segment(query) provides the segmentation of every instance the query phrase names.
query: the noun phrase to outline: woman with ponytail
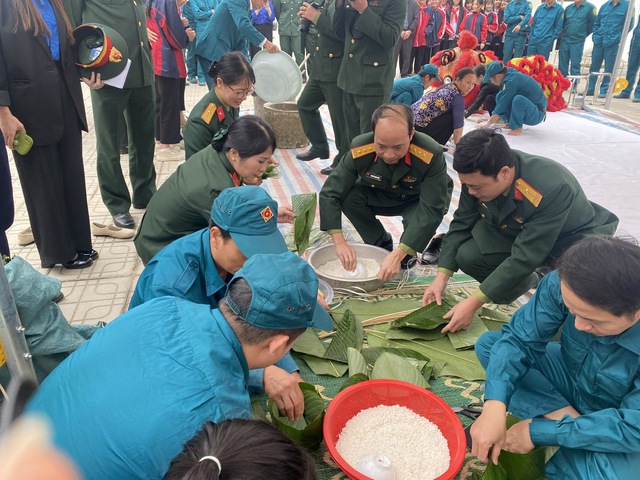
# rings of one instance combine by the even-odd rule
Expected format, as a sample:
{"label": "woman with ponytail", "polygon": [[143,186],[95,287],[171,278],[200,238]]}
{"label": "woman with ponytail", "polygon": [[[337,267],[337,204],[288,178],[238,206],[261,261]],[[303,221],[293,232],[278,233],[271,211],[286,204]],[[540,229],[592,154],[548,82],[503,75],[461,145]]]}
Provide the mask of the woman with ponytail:
{"label": "woman with ponytail", "polygon": [[[21,184],[33,234],[43,268],[50,268],[56,265],[71,269],[90,267],[99,254],[92,249],[82,153],[82,130],[88,130],[78,72],[71,48],[73,41],[70,24],[62,4],[62,0],[1,0],[0,5],[0,129],[3,133],[4,144],[12,150]],[[34,145],[28,152],[18,153],[14,144],[17,135],[30,135]],[[101,88],[104,82],[93,76],[83,81],[92,88]]]}
{"label": "woman with ponytail", "polygon": [[[171,175],[158,190],[148,205],[134,241],[137,252],[145,265],[159,251],[173,241],[208,226],[212,203],[223,189],[243,185],[258,185],[262,183],[262,176],[269,165],[274,163],[272,156],[276,148],[275,134],[269,124],[256,115],[245,115],[234,121],[229,128],[218,131],[210,145],[194,155]],[[290,221],[294,217],[289,207],[279,207],[279,221]]]}
{"label": "woman with ponytail", "polygon": [[239,116],[239,107],[254,90],[255,76],[251,65],[244,54],[237,52],[230,52],[225,54],[217,61],[213,62],[208,72],[204,72],[215,82],[213,87],[192,109],[183,131],[186,158],[187,160],[196,153],[210,145],[213,138],[220,129],[227,129]]}

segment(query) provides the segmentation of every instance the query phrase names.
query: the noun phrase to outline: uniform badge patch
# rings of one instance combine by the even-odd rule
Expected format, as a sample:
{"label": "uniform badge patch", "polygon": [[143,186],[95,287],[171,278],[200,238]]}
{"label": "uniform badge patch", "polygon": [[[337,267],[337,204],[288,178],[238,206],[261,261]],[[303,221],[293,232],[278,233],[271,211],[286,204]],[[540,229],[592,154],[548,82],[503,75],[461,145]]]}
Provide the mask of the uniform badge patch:
{"label": "uniform badge patch", "polygon": [[370,178],[379,182],[383,181],[382,180],[382,178],[380,175],[369,173],[371,172],[366,172],[366,177]]}
{"label": "uniform badge patch", "polygon": [[382,6],[382,2],[377,0],[370,0],[369,3],[369,5],[378,7],[381,6]]}
{"label": "uniform badge patch", "polygon": [[210,123],[215,112],[217,107],[215,103],[209,103],[208,105],[203,112],[201,116],[201,118],[206,124],[210,124]]}
{"label": "uniform badge patch", "polygon": [[417,181],[417,177],[413,177],[413,176],[408,175],[402,179],[405,182],[409,183],[413,183]]}
{"label": "uniform badge patch", "polygon": [[225,119],[225,115],[224,110],[222,106],[219,106],[216,110],[216,114],[219,121],[221,122]]}
{"label": "uniform badge patch", "polygon": [[274,216],[273,212],[269,206],[268,206],[260,212],[260,214],[265,222],[268,222]]}
{"label": "uniform badge patch", "polygon": [[521,224],[524,223],[524,218],[520,217],[517,213],[514,216],[514,220],[519,223]]}

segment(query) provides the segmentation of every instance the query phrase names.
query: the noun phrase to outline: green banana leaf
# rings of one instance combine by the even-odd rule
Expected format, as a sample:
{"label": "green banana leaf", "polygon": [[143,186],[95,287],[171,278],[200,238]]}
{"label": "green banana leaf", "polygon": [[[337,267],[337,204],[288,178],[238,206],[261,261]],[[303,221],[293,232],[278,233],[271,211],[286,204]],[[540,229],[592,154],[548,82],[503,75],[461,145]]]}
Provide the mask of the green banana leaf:
{"label": "green banana leaf", "polygon": [[307,364],[312,371],[317,375],[326,375],[338,378],[343,376],[348,371],[348,366],[346,363],[342,363],[332,360],[317,357],[306,354],[300,354],[300,356]]}
{"label": "green banana leaf", "polygon": [[270,423],[265,413],[260,401],[256,399],[257,400],[252,400],[251,404],[252,416],[254,420],[260,420],[265,422]]}
{"label": "green banana leaf", "polygon": [[349,378],[359,373],[367,375],[368,373],[368,368],[365,359],[361,353],[355,349],[350,346],[347,350],[348,364]]}
{"label": "green banana leaf", "polygon": [[295,216],[293,223],[293,228],[294,242],[298,255],[302,255],[309,246],[309,240],[311,232],[315,219],[317,203],[317,194],[315,193],[292,195],[291,199],[292,203],[292,209]]}
{"label": "green banana leaf", "polygon": [[457,350],[464,350],[473,349],[478,339],[481,335],[489,330],[478,315],[474,315],[471,324],[466,329],[455,332],[449,332],[447,335],[453,346]]}
{"label": "green banana leaf", "polygon": [[471,479],[474,480],[509,480],[505,469],[500,465],[500,461],[497,465],[490,462],[489,463],[484,473],[482,474],[478,472],[473,472]]}
{"label": "green banana leaf", "polygon": [[404,328],[409,327],[424,330],[431,330],[442,324],[448,322],[442,317],[452,308],[447,304],[438,305],[434,302],[392,322],[392,328]]}
{"label": "green banana leaf", "polygon": [[338,391],[338,393],[352,385],[365,381],[369,380],[369,379],[368,375],[361,373],[359,373],[349,377],[341,386]]}
{"label": "green banana leaf", "polygon": [[427,341],[443,338],[446,334],[441,333],[441,328],[437,328],[430,330],[424,330],[413,328],[390,328],[386,334],[386,338],[390,340],[408,340],[419,339]]}
{"label": "green banana leaf", "polygon": [[380,356],[373,366],[370,375],[370,379],[389,379],[405,381],[412,383],[423,388],[429,388],[429,384],[425,379],[420,371],[406,359],[384,351]]}
{"label": "green banana leaf", "polygon": [[438,376],[453,376],[472,381],[485,379],[485,372],[478,360],[474,351],[456,351],[448,338],[444,338],[437,340],[428,341],[420,340],[389,340],[385,338],[383,332],[369,331],[367,335],[367,342],[370,347],[397,348],[401,348],[413,350],[434,361],[439,361],[444,363],[444,367],[439,371]]}
{"label": "green banana leaf", "polygon": [[312,328],[307,328],[303,334],[294,343],[292,348],[295,352],[302,353],[318,357],[323,358],[326,351],[326,347],[322,341],[318,337]]}
{"label": "green banana leaf", "polygon": [[331,342],[324,355],[325,359],[335,360],[344,363],[348,363],[347,350],[350,347],[360,351],[362,347],[364,337],[364,333],[362,325],[355,317],[351,311],[347,309],[338,325],[337,330]]}
{"label": "green banana leaf", "polygon": [[311,384],[301,382],[299,385],[303,394],[305,407],[303,416],[293,421],[281,415],[276,404],[270,398],[268,402],[268,408],[274,425],[281,431],[295,441],[307,448],[313,449],[318,448],[322,440],[322,432],[323,422],[325,414],[324,401]]}
{"label": "green banana leaf", "polygon": [[414,358],[418,360],[430,361],[429,358],[414,350],[405,348],[367,347],[369,348],[363,348],[360,353],[362,354],[365,360],[368,365],[373,365],[382,353],[388,352],[401,357],[408,358]]}

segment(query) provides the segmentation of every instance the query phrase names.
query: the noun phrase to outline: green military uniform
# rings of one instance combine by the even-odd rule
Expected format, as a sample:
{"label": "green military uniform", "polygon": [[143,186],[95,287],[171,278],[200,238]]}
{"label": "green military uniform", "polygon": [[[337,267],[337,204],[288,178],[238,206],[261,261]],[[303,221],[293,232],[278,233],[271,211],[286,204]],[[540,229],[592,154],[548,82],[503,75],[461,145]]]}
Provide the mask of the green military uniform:
{"label": "green military uniform", "polygon": [[183,134],[185,146],[185,152],[187,160],[196,153],[210,145],[212,140],[216,133],[223,129],[228,129],[231,124],[239,117],[239,109],[225,105],[219,98],[215,87],[202,97],[202,98],[193,108],[183,129]]}
{"label": "green military uniform", "polygon": [[319,35],[316,26],[312,23],[309,27],[308,32],[302,32],[302,36],[303,54],[305,57],[309,55],[306,62],[306,73],[310,78],[314,62],[313,52],[315,52],[319,42]]}
{"label": "green military uniform", "polygon": [[324,156],[329,154],[329,146],[323,122],[319,110],[322,104],[327,103],[332,123],[336,147],[339,151],[331,165],[335,167],[339,161],[348,151],[350,140],[347,135],[346,124],[343,107],[343,93],[337,84],[337,80],[343,53],[343,39],[335,34],[331,26],[331,16],[336,12],[331,0],[327,0],[324,4],[323,11],[315,18],[317,44],[310,54],[313,64],[309,79],[297,103],[301,121],[305,133],[311,144],[311,149]]}
{"label": "green military uniform", "polygon": [[300,19],[297,15],[304,0],[273,0],[274,11],[278,22],[278,31],[281,50],[294,57],[299,66],[304,60],[302,42],[302,33],[298,30]]}
{"label": "green military uniform", "polygon": [[610,235],[614,233],[618,223],[617,217],[606,209],[589,201],[576,178],[561,165],[549,159],[516,151],[515,181],[507,192],[490,202],[482,203],[469,193],[467,187],[463,185],[459,204],[444,241],[439,259],[439,270],[451,275],[459,269],[477,279],[481,284],[476,296],[486,302],[509,303],[538,283],[534,270],[546,262],[550,262],[569,246],[584,237],[596,234]]}
{"label": "green military uniform", "polygon": [[145,265],[149,262],[154,255],[171,242],[208,226],[212,203],[223,189],[241,185],[242,180],[235,172],[224,152],[219,152],[209,145],[179,167],[162,185],[149,204],[134,240],[136,250]]}
{"label": "green military uniform", "polygon": [[348,0],[336,0],[336,13],[333,17],[333,29],[344,37],[344,54],[338,78],[338,85],[345,93],[343,106],[347,123],[348,138],[353,139],[360,134],[371,131],[371,117],[376,108],[389,101],[395,75],[394,48],[404,23],[407,2],[403,0],[370,0],[366,9],[360,14],[350,6]]}
{"label": "green military uniform", "polygon": [[379,160],[374,149],[374,133],[364,134],[353,140],[351,150],[328,177],[320,192],[320,229],[333,233],[341,229],[341,211],[351,221],[365,243],[373,244],[385,234],[385,229],[375,215],[390,216],[402,215],[404,230],[399,246],[408,254],[413,254],[424,249],[440,224],[449,206],[453,184],[448,174],[442,147],[427,135],[416,132],[404,159],[394,166],[390,166]]}
{"label": "green military uniform", "polygon": [[96,137],[97,161],[97,174],[103,201],[112,215],[129,212],[132,201],[121,168],[119,151],[121,135],[125,127],[123,117],[128,128],[130,177],[133,190],[133,203],[142,206],[147,205],[156,190],[156,174],[153,162],[155,143],[154,135],[155,113],[154,74],[147,31],[145,6],[143,0],[112,0],[108,2],[99,0],[65,0],[67,12],[74,27],[84,23],[99,23],[114,28],[124,39],[128,48],[131,65],[123,89],[106,86],[98,90],[91,90],[91,96]]}

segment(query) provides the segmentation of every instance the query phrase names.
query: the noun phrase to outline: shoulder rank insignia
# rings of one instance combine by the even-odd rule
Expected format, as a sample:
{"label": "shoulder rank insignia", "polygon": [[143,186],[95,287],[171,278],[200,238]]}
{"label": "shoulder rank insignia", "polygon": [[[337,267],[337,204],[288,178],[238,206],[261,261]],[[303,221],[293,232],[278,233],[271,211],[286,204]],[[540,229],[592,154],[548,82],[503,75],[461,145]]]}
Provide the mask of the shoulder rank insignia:
{"label": "shoulder rank insignia", "polygon": [[357,147],[351,148],[351,153],[353,158],[355,159],[375,152],[374,144],[372,143],[370,144],[369,144]]}
{"label": "shoulder rank insignia", "polygon": [[201,116],[201,118],[206,124],[210,124],[217,107],[215,103],[209,103],[208,105],[203,112]]}
{"label": "shoulder rank insignia", "polygon": [[518,191],[523,196],[536,207],[538,207],[543,197],[544,196],[521,178],[516,180],[515,186],[515,190],[514,194],[518,199]]}
{"label": "shoulder rank insignia", "polygon": [[409,151],[411,154],[417,157],[425,163],[429,165],[433,157],[433,153],[429,151],[414,144],[410,144]]}

